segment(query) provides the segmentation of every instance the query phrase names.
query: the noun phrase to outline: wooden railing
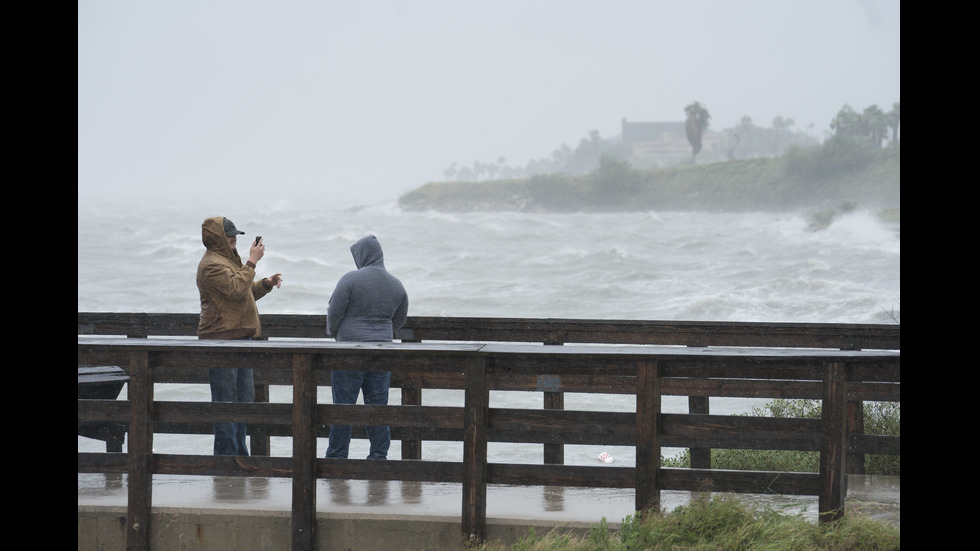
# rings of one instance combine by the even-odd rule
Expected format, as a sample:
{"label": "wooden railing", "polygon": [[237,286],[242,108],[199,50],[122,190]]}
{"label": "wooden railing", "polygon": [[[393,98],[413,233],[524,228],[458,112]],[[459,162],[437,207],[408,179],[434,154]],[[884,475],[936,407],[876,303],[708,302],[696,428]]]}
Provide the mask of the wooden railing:
{"label": "wooden railing", "polygon": [[[829,348],[847,350],[870,349],[900,350],[900,324],[849,324],[658,321],[442,317],[409,317],[405,325],[395,333],[395,338],[407,342],[439,341],[534,342],[548,344],[581,343],[677,345],[695,346],[743,346]],[[120,313],[78,312],[78,335],[115,335],[132,337],[165,336],[196,336],[199,313]],[[325,338],[326,315],[262,314],[261,319],[263,336],[267,338]]]}
{"label": "wooden railing", "polygon": [[[322,338],[322,316],[262,316],[266,341],[200,341],[196,339],[109,338],[86,335],[185,336],[196,329],[196,314],[79,314],[78,365],[121,365],[129,371],[128,400],[79,400],[78,422],[126,424],[129,436],[127,453],[79,453],[79,472],[129,472],[128,548],[148,549],[152,474],[227,475],[293,478],[293,549],[315,548],[315,481],[322,478],[462,482],[461,535],[478,541],[486,536],[486,484],[635,488],[637,512],[659,507],[660,490],[695,490],[817,495],[822,520],[840,516],[846,492],[845,454],[900,454],[900,438],[848,433],[849,413],[861,400],[900,401],[900,361],[898,325],[724,324],[563,320],[528,320],[413,318],[399,336],[405,339],[461,342],[338,343]],[[269,435],[292,437],[292,458],[258,455],[252,434],[253,456],[245,457],[152,454],[154,433],[209,433],[214,421],[243,421]],[[715,471],[705,467],[674,469],[660,467],[660,447],[780,449],[819,451],[821,459],[819,473]],[[259,402],[244,404],[154,401],[153,388],[156,383],[207,382],[207,368],[224,366],[253,367],[257,385],[292,385],[292,404]],[[665,395],[814,398],[822,401],[822,420],[661,413],[660,403]],[[316,438],[325,436],[330,424],[372,425],[382,418],[391,426],[393,438],[402,440],[404,461],[329,460],[316,457]],[[331,368],[392,370],[393,387],[402,387],[401,406],[346,406],[316,403],[316,386],[328,385]],[[563,466],[560,451],[565,444],[635,445],[636,467]],[[563,392],[635,393],[635,413],[564,411],[561,406]],[[531,442],[545,445],[544,465],[489,464],[487,442]],[[489,390],[545,392],[545,410],[489,408]],[[463,462],[423,461],[414,456],[424,441],[463,441]],[[421,388],[463,388],[463,407],[421,406]],[[504,341],[534,342],[593,342],[602,346],[522,346]],[[730,347],[740,334],[746,347],[715,348],[716,342]],[[622,346],[636,341],[647,344],[658,341],[675,346]]]}

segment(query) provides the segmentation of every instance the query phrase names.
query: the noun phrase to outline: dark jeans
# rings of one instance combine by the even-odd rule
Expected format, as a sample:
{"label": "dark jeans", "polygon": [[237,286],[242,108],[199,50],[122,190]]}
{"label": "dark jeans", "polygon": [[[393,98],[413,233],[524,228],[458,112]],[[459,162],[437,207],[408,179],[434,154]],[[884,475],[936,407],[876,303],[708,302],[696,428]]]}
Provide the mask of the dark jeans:
{"label": "dark jeans", "polygon": [[[390,372],[380,371],[364,371],[334,370],[331,374],[331,390],[334,404],[355,404],[359,393],[363,390],[364,404],[369,405],[387,405],[391,378]],[[352,430],[350,425],[330,425],[329,442],[326,458],[348,458],[349,446]],[[367,459],[386,459],[390,444],[390,427],[386,425],[365,427],[370,443],[370,451]]]}
{"label": "dark jeans", "polygon": [[[209,374],[212,402],[254,402],[254,382],[252,369],[238,368],[210,368]],[[246,423],[214,423],[214,455],[249,455],[246,443]]]}

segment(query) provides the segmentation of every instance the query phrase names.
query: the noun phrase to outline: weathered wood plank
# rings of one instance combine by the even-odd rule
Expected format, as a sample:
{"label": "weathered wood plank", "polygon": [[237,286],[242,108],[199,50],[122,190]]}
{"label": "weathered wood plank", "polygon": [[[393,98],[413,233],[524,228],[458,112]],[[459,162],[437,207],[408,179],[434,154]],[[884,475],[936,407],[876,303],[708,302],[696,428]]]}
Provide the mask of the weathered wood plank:
{"label": "weathered wood plank", "polygon": [[489,412],[488,437],[490,441],[538,443],[553,444],[587,444],[632,445],[636,443],[636,414],[623,412],[582,411],[572,410],[543,410],[496,408],[491,408]]}
{"label": "weathered wood plank", "polygon": [[661,425],[661,397],[659,363],[655,361],[640,361],[636,363],[637,379],[636,418],[636,483],[635,505],[637,512],[644,512],[649,510],[660,511],[660,492],[661,482],[660,477]]}
{"label": "weathered wood plank", "polygon": [[293,447],[292,522],[292,551],[313,551],[316,547],[315,527],[316,523],[316,442],[314,426],[318,422],[315,409],[317,395],[310,356],[301,352],[292,356],[293,374]]}
{"label": "weathered wood plank", "polygon": [[291,477],[294,473],[292,457],[240,456],[169,454],[154,454],[154,474],[181,475],[195,475],[205,472],[218,476],[243,476],[276,478],[277,477]]}
{"label": "weathered wood plank", "polygon": [[818,495],[821,485],[821,476],[816,473],[746,471],[662,468],[662,488],[667,490],[754,493],[771,493],[783,495]]}
{"label": "weathered wood plank", "polygon": [[[401,404],[404,406],[422,406],[422,394],[423,384],[420,377],[416,374],[408,374],[403,377],[399,377],[398,382],[392,381],[392,388],[401,388]],[[422,455],[422,438],[410,439],[402,438],[402,445],[401,458],[404,460],[420,460]],[[397,439],[393,433],[392,437]]]}
{"label": "weathered wood plank", "polygon": [[[555,464],[559,465],[564,464],[564,445],[560,443],[544,443],[544,463],[549,464]],[[555,391],[544,391],[543,402],[543,407],[547,410],[564,410],[564,393]],[[544,386],[544,382],[539,378],[537,388]],[[493,388],[493,383],[491,382],[491,388]],[[550,385],[545,388],[551,388]]]}
{"label": "weathered wood plank", "polygon": [[129,400],[106,400],[80,399],[77,403],[79,422],[101,422],[124,423],[128,425],[131,415],[131,410],[132,406]]}
{"label": "weathered wood plank", "polygon": [[[247,431],[251,448],[251,455],[256,456],[269,456],[271,453],[271,442],[270,435],[266,432],[261,424],[256,424],[247,427]],[[268,403],[270,398],[268,385],[255,383],[253,378],[254,395],[252,400],[257,403]]]}
{"label": "weathered wood plank", "polygon": [[820,450],[823,442],[823,423],[816,419],[779,418],[742,416],[667,414],[662,414],[663,439],[672,447],[698,445],[710,448],[756,449],[772,449],[814,451]]}
{"label": "weathered wood plank", "polygon": [[317,415],[324,425],[337,424],[347,424],[364,426],[373,424],[376,419],[385,419],[387,425],[403,427],[415,427],[431,429],[447,428],[452,429],[462,429],[464,425],[464,416],[459,407],[431,406],[385,406],[360,404],[354,405],[332,404],[317,405]]}
{"label": "weathered wood plank", "polygon": [[137,551],[149,551],[151,528],[150,524],[152,511],[153,429],[154,384],[152,369],[149,363],[149,356],[146,352],[133,350],[130,355],[129,368],[130,403],[131,407],[129,424],[128,465],[128,491],[127,532],[127,549]]}
{"label": "weathered wood plank", "polygon": [[[692,392],[688,394],[688,414],[708,415],[710,412],[710,403],[709,398],[712,394],[709,392]],[[693,468],[710,468],[711,462],[711,449],[707,447],[700,447],[704,444],[699,443],[698,446],[689,448],[690,456],[690,466]],[[718,388],[726,388],[730,385],[724,385]]]}
{"label": "weathered wood plank", "polygon": [[460,462],[436,461],[369,461],[358,459],[329,459],[319,458],[317,462],[317,477],[329,479],[374,480],[395,480],[425,482],[448,482],[461,483],[466,475],[464,471],[464,464]]}
{"label": "weathered wood plank", "polygon": [[465,399],[463,457],[464,473],[463,484],[462,523],[462,543],[481,543],[487,538],[486,516],[487,482],[488,476],[487,436],[489,411],[489,386],[487,380],[487,361],[480,356],[470,360],[465,367],[466,379]]}
{"label": "weathered wood plank", "polygon": [[[448,317],[410,317],[394,337],[409,341],[505,341],[551,343],[651,344],[697,346],[772,346],[834,348],[844,350],[871,349],[900,350],[900,324],[843,324],[718,322],[488,318]],[[78,334],[146,336],[195,336],[199,314],[108,313],[78,312]],[[325,338],[325,315],[262,314],[263,336],[273,338]]]}
{"label": "weathered wood plank", "polygon": [[847,383],[844,364],[840,362],[829,362],[826,367],[824,396],[822,403],[823,444],[820,457],[821,490],[818,501],[820,521],[827,522],[839,519],[844,515],[846,491],[846,451]]}
{"label": "weathered wood plank", "polygon": [[551,465],[505,464],[490,463],[488,467],[488,484],[504,484],[529,485],[631,489],[636,487],[635,468],[630,467],[564,466],[558,469]]}

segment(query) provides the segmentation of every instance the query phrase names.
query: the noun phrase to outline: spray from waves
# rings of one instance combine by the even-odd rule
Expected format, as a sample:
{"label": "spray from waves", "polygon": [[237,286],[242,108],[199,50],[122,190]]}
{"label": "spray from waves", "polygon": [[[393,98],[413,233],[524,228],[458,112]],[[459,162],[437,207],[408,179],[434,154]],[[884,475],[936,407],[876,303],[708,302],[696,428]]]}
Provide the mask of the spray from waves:
{"label": "spray from waves", "polygon": [[838,216],[823,232],[823,237],[827,240],[833,242],[846,243],[859,248],[872,248],[896,254],[900,252],[900,240],[897,228],[883,223],[879,220],[875,214],[865,210],[857,210]]}

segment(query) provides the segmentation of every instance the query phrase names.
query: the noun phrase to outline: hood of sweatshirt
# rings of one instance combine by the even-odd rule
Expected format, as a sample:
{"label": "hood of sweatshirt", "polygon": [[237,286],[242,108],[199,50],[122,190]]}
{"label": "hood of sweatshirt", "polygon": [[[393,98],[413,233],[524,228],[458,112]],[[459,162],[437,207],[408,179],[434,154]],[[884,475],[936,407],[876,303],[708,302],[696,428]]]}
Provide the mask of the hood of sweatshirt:
{"label": "hood of sweatshirt", "polygon": [[384,268],[383,254],[381,246],[379,242],[375,236],[369,235],[355,242],[350,248],[357,269],[372,266]]}
{"label": "hood of sweatshirt", "polygon": [[241,258],[236,250],[232,249],[224,232],[224,217],[213,217],[205,219],[202,225],[202,242],[208,250],[223,256],[234,260],[241,264]]}

